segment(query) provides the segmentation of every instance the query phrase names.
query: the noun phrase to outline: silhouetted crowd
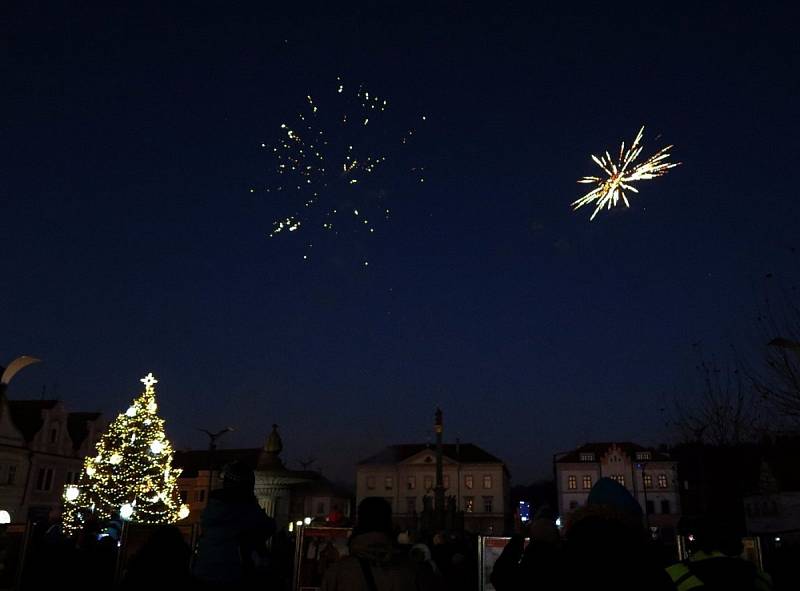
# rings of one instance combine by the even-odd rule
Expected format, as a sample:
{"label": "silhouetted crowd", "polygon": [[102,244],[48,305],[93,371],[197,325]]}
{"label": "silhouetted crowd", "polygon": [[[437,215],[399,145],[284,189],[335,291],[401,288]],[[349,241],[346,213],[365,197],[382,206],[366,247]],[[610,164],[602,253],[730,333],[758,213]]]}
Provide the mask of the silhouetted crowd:
{"label": "silhouetted crowd", "polygon": [[[31,551],[20,583],[23,589],[47,589],[62,585],[84,589],[127,589],[271,590],[290,591],[294,576],[294,544],[286,532],[276,533],[275,523],[259,505],[254,494],[254,473],[245,465],[236,462],[224,468],[222,488],[212,492],[201,519],[201,536],[193,554],[177,526],[156,527],[123,568],[118,563],[121,522],[90,523],[75,540],[62,536],[57,514],[38,524],[31,538]],[[587,504],[571,513],[562,533],[555,523],[555,515],[544,507],[532,519],[527,537],[512,536],[490,571],[491,586],[497,591],[583,590],[770,591],[773,583],[768,575],[740,557],[741,543],[722,520],[697,522],[694,528],[693,551],[688,559],[667,566],[662,551],[645,527],[640,505],[622,485],[603,477],[592,488]],[[438,534],[416,538],[413,533],[394,531],[390,504],[381,497],[368,497],[359,504],[356,521],[345,556],[321,553],[326,562],[320,583],[322,591],[477,591],[485,574],[478,563],[478,537],[465,534]]]}

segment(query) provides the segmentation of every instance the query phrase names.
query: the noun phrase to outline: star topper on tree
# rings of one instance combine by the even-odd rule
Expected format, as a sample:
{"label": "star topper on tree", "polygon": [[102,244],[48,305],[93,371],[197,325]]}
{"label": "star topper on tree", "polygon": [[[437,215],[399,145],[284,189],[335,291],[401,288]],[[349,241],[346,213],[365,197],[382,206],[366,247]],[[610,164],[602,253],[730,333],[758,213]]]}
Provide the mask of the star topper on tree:
{"label": "star topper on tree", "polygon": [[97,454],[93,457],[87,457],[77,485],[69,485],[65,488],[64,530],[70,535],[81,528],[88,512],[102,520],[118,515],[131,522],[152,524],[171,523],[189,516],[188,506],[180,504],[177,479],[182,471],[172,468],[173,451],[164,431],[164,420],[158,416],[154,385],[159,381],[150,373],[140,380],[145,388],[128,409],[113,421],[96,445]]}

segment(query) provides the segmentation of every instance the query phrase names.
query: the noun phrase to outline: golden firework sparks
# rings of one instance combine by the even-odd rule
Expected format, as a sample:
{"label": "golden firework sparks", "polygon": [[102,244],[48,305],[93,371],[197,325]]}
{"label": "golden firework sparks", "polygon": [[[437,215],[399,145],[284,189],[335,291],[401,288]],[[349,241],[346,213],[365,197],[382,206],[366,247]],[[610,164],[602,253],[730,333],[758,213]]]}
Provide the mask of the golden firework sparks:
{"label": "golden firework sparks", "polygon": [[641,143],[645,126],[642,126],[631,146],[626,150],[624,141],[622,142],[617,162],[613,161],[608,151],[599,157],[592,155],[592,159],[606,173],[607,177],[585,176],[577,183],[598,185],[589,192],[571,204],[574,211],[588,204],[595,204],[595,208],[589,220],[593,220],[599,211],[604,208],[609,210],[618,204],[620,198],[628,208],[629,204],[625,191],[639,192],[631,183],[655,178],[664,175],[670,169],[681,164],[668,162],[672,145],[663,148],[642,163],[634,164],[643,149]]}

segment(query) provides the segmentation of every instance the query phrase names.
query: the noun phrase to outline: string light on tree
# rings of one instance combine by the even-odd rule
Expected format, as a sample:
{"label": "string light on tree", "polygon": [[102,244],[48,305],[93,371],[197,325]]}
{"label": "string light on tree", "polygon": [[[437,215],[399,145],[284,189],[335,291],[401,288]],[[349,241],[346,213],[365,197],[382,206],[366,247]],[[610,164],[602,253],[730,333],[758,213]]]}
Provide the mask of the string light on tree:
{"label": "string light on tree", "polygon": [[156,415],[155,386],[157,381],[151,373],[142,380],[145,389],[125,412],[117,416],[97,443],[95,456],[86,458],[78,483],[69,485],[64,489],[64,529],[67,534],[74,534],[82,525],[90,513],[100,520],[106,520],[117,514],[124,519],[136,523],[157,524],[172,523],[189,515],[187,505],[181,505],[177,485],[180,469],[172,469],[173,449],[164,432],[164,420]]}

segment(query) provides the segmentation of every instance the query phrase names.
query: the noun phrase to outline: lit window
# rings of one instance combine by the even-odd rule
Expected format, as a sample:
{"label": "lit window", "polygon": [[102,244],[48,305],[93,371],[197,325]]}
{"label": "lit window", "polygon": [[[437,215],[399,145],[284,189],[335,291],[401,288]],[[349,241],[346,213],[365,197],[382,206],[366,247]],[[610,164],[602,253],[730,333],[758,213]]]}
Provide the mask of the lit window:
{"label": "lit window", "polygon": [[416,476],[408,476],[407,479],[407,488],[408,490],[412,490],[416,489]]}
{"label": "lit window", "polygon": [[595,459],[594,453],[581,453],[580,456],[580,461],[583,462],[595,462],[594,457]]}
{"label": "lit window", "polygon": [[425,476],[424,479],[424,487],[427,492],[433,488],[433,477],[431,476]]}
{"label": "lit window", "polygon": [[492,487],[492,476],[490,475],[484,475],[483,478],[483,488],[486,489],[491,489]]}
{"label": "lit window", "polygon": [[464,478],[464,485],[466,489],[473,489],[474,481],[473,482],[473,477],[471,474],[467,474]]}
{"label": "lit window", "polygon": [[470,496],[466,496],[468,497],[464,497],[464,511],[468,513],[472,513],[474,510],[474,497]]}
{"label": "lit window", "polygon": [[577,477],[574,475],[570,475],[568,478],[568,489],[571,490],[576,490],[577,488]]}
{"label": "lit window", "polygon": [[411,514],[416,512],[416,497],[407,497],[406,501],[407,505],[406,510],[407,508],[407,513]]}
{"label": "lit window", "polygon": [[644,474],[643,477],[644,487],[647,488],[652,488],[653,484],[652,476],[649,474]]}
{"label": "lit window", "polygon": [[584,475],[582,480],[583,488],[586,489],[591,489],[592,487],[592,476],[590,475]]}
{"label": "lit window", "polygon": [[483,499],[484,512],[487,513],[492,513],[493,511],[493,497],[491,496],[484,496]]}
{"label": "lit window", "polygon": [[636,460],[639,461],[651,460],[651,452],[647,451],[639,451],[641,452],[636,452]]}
{"label": "lit window", "polygon": [[661,488],[666,488],[668,487],[668,483],[666,474],[663,474],[663,473],[658,475],[658,487]]}
{"label": "lit window", "polygon": [[367,483],[366,485],[368,490],[374,490],[375,488],[375,477],[373,476],[368,476],[366,481]]}
{"label": "lit window", "polygon": [[385,488],[387,490],[392,490],[393,486],[393,479],[391,476],[387,476],[384,480]]}
{"label": "lit window", "polygon": [[615,474],[617,475],[612,475],[612,479],[619,483],[620,485],[625,486],[625,482],[624,475],[620,474]]}

